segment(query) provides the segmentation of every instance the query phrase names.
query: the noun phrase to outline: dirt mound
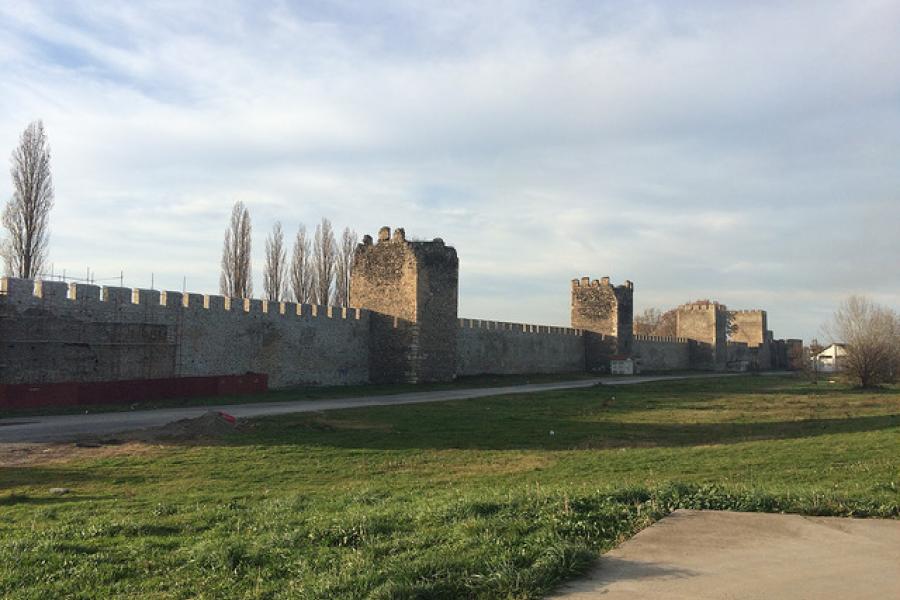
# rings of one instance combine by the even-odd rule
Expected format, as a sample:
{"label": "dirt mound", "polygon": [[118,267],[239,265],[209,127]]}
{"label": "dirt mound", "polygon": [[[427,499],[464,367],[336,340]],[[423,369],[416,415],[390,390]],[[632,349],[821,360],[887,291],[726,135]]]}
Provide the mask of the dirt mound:
{"label": "dirt mound", "polygon": [[198,417],[174,421],[156,429],[151,430],[153,437],[158,439],[181,440],[210,439],[220,439],[234,434],[239,429],[236,419],[226,413],[214,411],[209,411]]}

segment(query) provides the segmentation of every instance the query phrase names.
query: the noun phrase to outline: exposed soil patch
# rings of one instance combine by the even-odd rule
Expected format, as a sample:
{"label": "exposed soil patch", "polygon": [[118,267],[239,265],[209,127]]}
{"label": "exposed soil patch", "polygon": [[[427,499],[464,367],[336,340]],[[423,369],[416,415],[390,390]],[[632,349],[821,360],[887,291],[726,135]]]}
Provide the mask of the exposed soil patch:
{"label": "exposed soil patch", "polygon": [[324,413],[318,413],[317,415],[307,420],[305,425],[311,429],[322,431],[353,430],[364,430],[375,431],[383,433],[391,433],[395,431],[392,426],[388,424],[358,419],[348,419],[332,418],[326,417]]}
{"label": "exposed soil patch", "polygon": [[226,413],[213,411],[209,411],[198,417],[174,421],[160,427],[126,433],[125,437],[131,440],[150,441],[176,441],[180,442],[221,440],[235,435],[245,429],[245,425]]}
{"label": "exposed soil patch", "polygon": [[0,444],[0,467],[15,467],[68,462],[86,459],[99,459],[117,456],[144,454],[159,450],[168,444],[217,441],[226,439],[247,430],[253,426],[238,421],[225,413],[210,411],[198,417],[174,421],[160,427],[121,433],[111,437],[85,437],[73,443],[12,443]]}
{"label": "exposed soil patch", "polygon": [[71,443],[8,443],[0,444],[0,468],[9,467],[20,467],[63,463],[85,459],[106,458],[125,455],[137,455],[150,453],[159,450],[160,446],[141,442],[123,442],[106,445],[101,444],[96,447],[84,447]]}

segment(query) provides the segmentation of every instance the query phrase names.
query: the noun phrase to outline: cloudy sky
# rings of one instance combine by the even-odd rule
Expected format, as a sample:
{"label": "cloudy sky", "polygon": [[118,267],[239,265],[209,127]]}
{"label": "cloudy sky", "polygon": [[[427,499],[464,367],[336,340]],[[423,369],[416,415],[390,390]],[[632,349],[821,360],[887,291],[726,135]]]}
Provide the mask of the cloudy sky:
{"label": "cloudy sky", "polygon": [[[858,292],[900,309],[900,2],[857,0],[842,2],[461,2],[264,2],[52,3],[0,0],[0,153],[11,153],[23,128],[33,119],[44,119],[51,146],[57,203],[52,216],[51,261],[57,271],[125,277],[126,286],[149,287],[152,272],[157,287],[216,293],[222,238],[232,202],[245,201],[254,219],[256,287],[260,290],[263,238],[277,219],[292,234],[302,222],[311,228],[323,216],[363,234],[389,224],[420,238],[442,237],[457,248],[461,260],[460,313],[468,317],[567,325],[569,279],[583,275],[635,281],[636,308],[668,307],[696,298],[717,298],[732,308],[766,308],[776,336],[811,338],[842,296]],[[11,180],[2,177],[0,200],[11,196]]]}

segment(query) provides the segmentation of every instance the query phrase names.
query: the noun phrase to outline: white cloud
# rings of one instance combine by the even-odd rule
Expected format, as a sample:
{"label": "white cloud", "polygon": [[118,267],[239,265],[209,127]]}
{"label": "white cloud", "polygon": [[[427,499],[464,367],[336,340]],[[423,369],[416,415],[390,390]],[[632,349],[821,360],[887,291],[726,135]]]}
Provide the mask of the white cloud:
{"label": "white cloud", "polygon": [[457,246],[461,259],[461,311],[476,317],[566,323],[569,278],[583,274],[635,280],[638,306],[675,304],[697,297],[718,297],[740,307],[763,302],[780,336],[812,335],[819,315],[843,293],[869,291],[897,302],[899,278],[885,277],[900,261],[896,223],[900,208],[900,175],[894,162],[900,148],[900,72],[891,64],[900,51],[900,8],[893,2],[724,5],[651,3],[459,3],[426,6],[405,2],[353,7],[338,3],[309,6],[274,2],[267,5],[179,3],[152,8],[138,6],[0,3],[0,146],[11,150],[27,121],[41,116],[49,129],[57,191],[52,259],[72,270],[125,271],[128,284],[146,285],[152,271],[158,284],[180,287],[183,275],[200,291],[215,290],[221,235],[233,200],[251,205],[259,254],[266,229],[278,218],[290,232],[302,221],[312,228],[321,216],[370,234],[383,224],[404,225],[412,236],[441,237]]}

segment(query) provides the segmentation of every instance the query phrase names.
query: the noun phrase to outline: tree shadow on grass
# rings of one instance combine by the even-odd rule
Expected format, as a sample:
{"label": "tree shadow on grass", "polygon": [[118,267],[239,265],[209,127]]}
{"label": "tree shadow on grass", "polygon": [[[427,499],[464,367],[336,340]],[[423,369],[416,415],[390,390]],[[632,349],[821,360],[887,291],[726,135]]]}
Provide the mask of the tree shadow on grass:
{"label": "tree shadow on grass", "polygon": [[10,507],[19,505],[40,506],[55,506],[72,503],[105,500],[111,498],[110,496],[62,495],[41,496],[33,494],[15,493],[11,493],[6,495],[0,495],[0,507]]}
{"label": "tree shadow on grass", "polygon": [[[30,487],[51,488],[55,487],[72,488],[76,490],[81,485],[97,481],[107,481],[111,478],[108,471],[87,469],[56,467],[41,465],[21,465],[4,467],[0,468],[0,491],[17,488]],[[138,474],[117,473],[112,477],[118,483],[140,484],[145,480],[145,476]],[[87,496],[76,495],[53,496],[53,499],[60,500],[70,499],[74,501],[88,499]],[[2,497],[0,497],[0,504],[2,504]]]}
{"label": "tree shadow on grass", "polygon": [[368,429],[358,421],[347,421],[347,428],[342,427],[341,419],[329,418],[324,428],[315,415],[290,415],[260,421],[252,431],[222,439],[223,443],[241,445],[307,445],[354,449],[399,450],[412,449],[433,450],[456,449],[491,450],[531,450],[560,451],[586,449],[659,448],[741,443],[754,441],[799,439],[826,435],[871,432],[900,427],[900,415],[863,416],[850,418],[741,423],[644,423],[588,422],[570,419],[542,421],[524,419],[516,421],[459,420],[452,423],[416,422],[394,423],[390,428],[376,422]]}

